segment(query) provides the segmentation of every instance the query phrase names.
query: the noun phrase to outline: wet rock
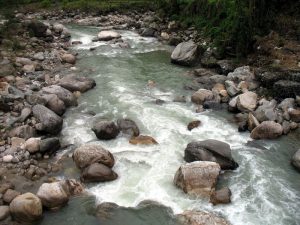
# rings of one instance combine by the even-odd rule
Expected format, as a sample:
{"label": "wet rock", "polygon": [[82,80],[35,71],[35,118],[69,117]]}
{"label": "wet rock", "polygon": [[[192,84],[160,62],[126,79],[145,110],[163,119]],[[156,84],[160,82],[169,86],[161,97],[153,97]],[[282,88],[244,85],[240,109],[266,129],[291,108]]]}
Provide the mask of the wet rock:
{"label": "wet rock", "polygon": [[58,85],[72,92],[76,91],[85,92],[90,89],[91,89],[96,86],[95,80],[91,78],[85,77],[77,77],[74,75],[68,75],[59,80]]}
{"label": "wet rock", "polygon": [[20,195],[20,192],[10,189],[9,189],[4,193],[3,197],[3,201],[8,204],[12,201],[13,201],[13,199]]}
{"label": "wet rock", "polygon": [[43,95],[43,97],[46,101],[45,106],[54,112],[58,115],[60,116],[64,114],[66,110],[66,107],[64,102],[55,94],[45,94],[47,95]]}
{"label": "wet rock", "polygon": [[2,221],[9,217],[10,215],[10,213],[9,206],[6,206],[2,205],[4,206],[0,206],[0,221]]}
{"label": "wet rock", "polygon": [[248,130],[248,126],[246,121],[242,121],[238,123],[238,131],[240,132],[244,132]]}
{"label": "wet rock", "polygon": [[288,121],[284,121],[282,124],[283,130],[283,134],[288,134],[290,132],[291,128],[290,127],[290,123]]}
{"label": "wet rock", "polygon": [[51,153],[55,152],[60,149],[60,142],[58,138],[47,138],[40,141],[40,147],[39,145],[40,151],[40,152],[45,153]]}
{"label": "wet rock", "polygon": [[215,163],[216,162],[199,161],[195,161],[197,162],[188,163],[181,166],[176,173],[174,180],[174,184],[178,187],[182,189],[185,193],[202,196],[209,196],[214,189],[221,169],[219,164]]}
{"label": "wet rock", "polygon": [[76,62],[76,58],[73,54],[65,53],[66,54],[62,54],[61,58],[63,62],[71,64],[75,64]]}
{"label": "wet rock", "polygon": [[257,105],[257,94],[249,91],[249,92],[244,93],[238,96],[237,101],[237,107],[240,111],[245,112],[251,111],[255,110],[255,109]]}
{"label": "wet rock", "polygon": [[78,105],[77,100],[73,93],[66,89],[60,86],[56,85],[52,85],[47,87],[42,88],[42,92],[48,94],[53,94],[57,95],[59,99],[61,99],[64,103],[66,107],[72,106],[76,106]]}
{"label": "wet rock", "polygon": [[231,203],[231,194],[232,196],[231,190],[227,187],[221,189],[220,190],[214,191],[210,197],[210,201],[213,205],[222,204],[227,204]]}
{"label": "wet rock", "polygon": [[46,32],[48,28],[45,24],[39,21],[34,21],[36,20],[29,22],[28,27],[31,32],[32,32],[34,36],[39,37],[45,37],[47,36],[47,32]]}
{"label": "wet rock", "polygon": [[73,154],[73,159],[77,167],[81,169],[85,168],[94,163],[100,163],[112,168],[115,162],[113,155],[107,150],[98,145],[86,144],[85,144],[76,149],[75,150]]}
{"label": "wet rock", "polygon": [[188,100],[186,100],[186,96],[176,96],[175,98],[174,96],[173,102],[179,102],[184,103]]}
{"label": "wet rock", "polygon": [[84,169],[81,176],[81,180],[84,182],[100,182],[111,181],[117,179],[118,175],[110,168],[102,164],[98,163],[94,163]]}
{"label": "wet rock", "polygon": [[77,45],[84,44],[80,41],[72,41],[71,45],[72,44],[73,45]]}
{"label": "wet rock", "polygon": [[31,193],[26,193],[16,197],[10,204],[10,211],[13,218],[19,222],[28,223],[30,223],[39,220],[42,216],[42,211],[43,213],[41,200],[35,195]]}
{"label": "wet rock", "polygon": [[24,126],[20,126],[13,129],[9,132],[9,136],[11,137],[15,137],[24,138],[26,140],[30,138],[35,136],[36,134],[36,130],[30,126],[28,125],[22,125]]}
{"label": "wet rock", "polygon": [[49,109],[42,105],[35,105],[32,110],[33,112],[33,114],[41,124],[42,125],[41,129],[51,134],[57,134],[61,131],[63,123],[63,122],[62,118]]}
{"label": "wet rock", "polygon": [[259,126],[260,123],[259,122],[256,118],[252,113],[249,113],[248,116],[248,120],[247,122],[248,126],[248,130],[251,131],[258,126]]}
{"label": "wet rock", "polygon": [[40,148],[40,138],[28,138],[30,139],[26,140],[24,148],[29,152],[33,154],[34,153],[38,152]]}
{"label": "wet rock", "polygon": [[187,42],[183,42],[176,46],[171,56],[171,61],[172,63],[181,65],[186,66],[190,66],[194,65],[197,61],[197,58],[199,54],[198,46],[193,42],[191,41]]}
{"label": "wet rock", "polygon": [[251,81],[255,79],[254,73],[252,72],[251,71],[249,66],[242,66],[244,67],[239,67],[234,70],[234,72],[232,72],[227,75],[228,79],[240,83],[238,82],[245,81]]}
{"label": "wet rock", "polygon": [[213,214],[205,212],[195,211],[186,211],[179,215],[179,220],[182,221],[184,225],[229,225],[231,224],[224,219]]}
{"label": "wet rock", "polygon": [[300,121],[300,110],[296,109],[292,109],[288,110],[288,111],[290,118],[293,122],[299,123]]}
{"label": "wet rock", "polygon": [[193,130],[195,128],[199,127],[201,123],[201,121],[199,120],[195,120],[197,121],[193,121],[189,123],[187,127],[189,131]]}
{"label": "wet rock", "polygon": [[97,37],[99,41],[108,41],[119,38],[122,36],[120,34],[114,31],[103,31],[99,32]]}
{"label": "wet rock", "polygon": [[156,30],[152,28],[144,28],[141,33],[141,36],[146,37],[155,37]]}
{"label": "wet rock", "polygon": [[92,132],[93,130],[98,139],[103,140],[109,140],[113,139],[117,137],[120,131],[116,124],[114,122],[110,121],[99,121],[101,122],[97,122],[94,126],[93,125]]}
{"label": "wet rock", "polygon": [[159,143],[153,138],[149,136],[144,135],[140,135],[136,137],[132,137],[129,141],[129,143],[136,145],[140,144],[141,145],[154,145]]}
{"label": "wet rock", "polygon": [[61,183],[62,182],[54,182],[52,183],[43,183],[40,187],[37,192],[37,195],[41,200],[43,206],[50,209],[57,209],[62,207],[68,203],[69,199],[69,197],[67,193],[64,189]]}
{"label": "wet rock", "polygon": [[259,122],[268,121],[275,121],[277,118],[277,114],[275,111],[275,109],[277,104],[278,103],[274,100],[270,101],[264,101],[262,105],[261,105],[255,110],[254,114],[257,119]]}
{"label": "wet rock", "polygon": [[214,96],[212,91],[204,89],[200,89],[192,95],[191,100],[193,103],[201,105],[202,104],[206,101],[208,101],[213,100]]}
{"label": "wet rock", "polygon": [[231,149],[229,144],[217,140],[209,139],[208,140],[192,142],[188,144],[185,150],[185,153],[184,158],[186,162],[203,161],[209,161],[218,163],[222,169],[226,170],[227,169],[235,169],[239,166],[238,165],[234,160],[232,157],[231,153]]}
{"label": "wet rock", "polygon": [[132,120],[127,118],[128,119],[118,119],[117,122],[118,127],[120,131],[124,134],[128,135],[132,137],[133,136],[139,136],[140,132],[140,131],[136,123]]}
{"label": "wet rock", "polygon": [[220,110],[224,109],[224,105],[217,101],[207,101],[203,103],[203,108],[206,109]]}
{"label": "wet rock", "polygon": [[282,135],[283,131],[283,129],[281,125],[273,121],[264,121],[258,126],[256,128],[252,130],[251,134],[251,138],[256,139],[274,139]]}
{"label": "wet rock", "polygon": [[297,169],[300,171],[300,150],[299,150],[293,155],[292,160],[292,165]]}

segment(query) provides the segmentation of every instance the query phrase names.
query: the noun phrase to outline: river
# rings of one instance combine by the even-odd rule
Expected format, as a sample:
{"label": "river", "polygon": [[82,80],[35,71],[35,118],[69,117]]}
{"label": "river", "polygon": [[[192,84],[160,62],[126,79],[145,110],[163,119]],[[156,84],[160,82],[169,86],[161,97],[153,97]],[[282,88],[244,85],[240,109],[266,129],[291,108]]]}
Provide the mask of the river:
{"label": "river", "polygon": [[[76,198],[70,201],[69,205],[58,212],[48,212],[41,224],[71,225],[92,225],[96,224],[107,225],[139,225],[143,224],[156,225],[174,224],[170,210],[163,210],[158,206],[137,210],[133,208],[145,200],[152,200],[169,207],[176,214],[188,209],[203,210],[222,215],[233,225],[300,225],[300,175],[290,164],[290,159],[299,146],[300,134],[296,132],[274,141],[252,141],[248,133],[238,133],[236,124],[231,121],[233,116],[224,111],[195,113],[196,108],[188,99],[191,93],[183,89],[184,84],[190,82],[191,78],[185,75],[188,69],[172,65],[170,61],[171,47],[162,44],[153,38],[143,38],[131,31],[120,31],[122,38],[130,44],[131,48],[120,48],[119,46],[92,42],[92,38],[100,31],[98,27],[86,27],[69,25],[73,40],[81,40],[83,44],[74,46],[73,51],[78,52],[77,73],[94,78],[97,84],[96,88],[80,96],[78,107],[69,109],[64,118],[64,126],[61,137],[63,143],[78,145],[89,142],[97,143],[111,151],[116,159],[115,171],[120,175],[116,181],[89,185],[87,190],[96,198]],[[183,157],[185,147],[192,140],[216,139],[230,144],[233,156],[240,166],[237,170],[225,172],[221,175],[220,186],[228,185],[233,193],[231,204],[214,206],[206,199],[195,198],[187,195],[173,185],[173,178],[177,169],[184,162]],[[115,120],[126,117],[130,118],[138,124],[142,134],[154,137],[160,145],[152,146],[136,146],[129,144],[128,138],[120,136],[112,141],[98,141],[91,129],[93,123],[99,119]],[[94,214],[94,204],[105,202],[112,202],[125,207],[134,207],[129,209],[122,208],[103,221],[96,220]],[[202,125],[190,132],[186,128],[188,123],[197,119],[202,121]],[[187,96],[187,103],[173,102],[174,97]],[[147,87],[148,79],[156,82],[156,87]],[[154,104],[157,98],[165,101],[163,105]],[[71,173],[67,168],[63,175],[68,178]],[[95,51],[89,51],[90,47],[96,47]],[[95,116],[90,115],[90,111],[96,112]]]}

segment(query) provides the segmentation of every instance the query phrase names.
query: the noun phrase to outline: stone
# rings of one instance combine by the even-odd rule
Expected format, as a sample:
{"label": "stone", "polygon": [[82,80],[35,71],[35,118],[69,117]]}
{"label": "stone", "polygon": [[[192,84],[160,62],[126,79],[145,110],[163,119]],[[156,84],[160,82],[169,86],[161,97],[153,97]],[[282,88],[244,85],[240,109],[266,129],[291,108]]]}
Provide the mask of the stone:
{"label": "stone", "polygon": [[30,64],[32,65],[24,65],[22,69],[23,72],[26,73],[31,73],[35,72],[36,66],[35,64]]}
{"label": "stone", "polygon": [[68,203],[69,199],[69,197],[67,193],[64,189],[61,183],[62,182],[54,182],[52,183],[43,183],[39,188],[37,192],[37,195],[41,200],[43,206],[49,209],[58,209],[62,207]]}
{"label": "stone", "polygon": [[231,190],[227,187],[221,189],[220,190],[214,191],[210,197],[210,202],[214,205],[223,204],[227,204],[231,203],[231,194],[232,196]]}
{"label": "stone", "polygon": [[300,171],[300,150],[297,150],[293,156],[292,158],[292,162],[291,160],[293,166]]}
{"label": "stone", "polygon": [[294,98],[298,95],[300,95],[300,82],[287,80],[280,80],[273,84],[273,92],[275,96],[283,98]]}
{"label": "stone", "polygon": [[6,206],[2,205],[4,206],[0,206],[0,221],[2,221],[9,217],[10,215],[10,213],[9,206]]}
{"label": "stone", "polygon": [[156,32],[156,30],[152,28],[144,28],[141,33],[141,36],[144,37],[154,37]]}
{"label": "stone", "polygon": [[255,76],[253,72],[252,73],[249,66],[242,66],[244,67],[239,67],[237,68],[232,72],[227,75],[228,79],[240,83],[238,82],[245,81],[253,81],[255,78]]}
{"label": "stone", "polygon": [[225,84],[227,92],[231,97],[233,97],[240,93],[241,91],[240,89],[236,87],[235,83],[233,81],[228,80],[224,82],[226,83]]}
{"label": "stone", "polygon": [[12,137],[11,140],[11,146],[14,147],[20,147],[25,143],[25,139],[17,137]]}
{"label": "stone", "polygon": [[233,112],[237,110],[237,102],[238,96],[237,96],[233,98],[229,101],[228,108],[229,111]]}
{"label": "stone", "polygon": [[109,41],[115,39],[121,38],[121,35],[118,33],[114,31],[102,31],[98,33],[98,37],[97,35],[99,41]]}
{"label": "stone", "polygon": [[248,116],[248,120],[247,122],[248,126],[248,130],[251,131],[258,126],[259,126],[260,123],[259,122],[256,118],[252,113],[249,113]]}
{"label": "stone", "polygon": [[11,189],[9,189],[4,193],[3,197],[3,201],[8,204],[10,204],[11,201],[22,193],[19,192]]}
{"label": "stone", "polygon": [[9,132],[9,136],[12,137],[17,137],[22,138],[26,140],[30,138],[35,136],[36,134],[36,130],[30,126],[28,125],[22,125],[24,126],[20,126],[13,129]]}
{"label": "stone", "polygon": [[70,74],[72,75],[68,75],[59,80],[58,85],[72,92],[79,91],[82,93],[87,91],[91,89],[96,86],[96,83],[94,79],[86,77],[75,77],[77,76]]}
{"label": "stone", "polygon": [[211,193],[215,188],[219,174],[221,170],[220,165],[214,162],[200,161],[195,161],[197,162],[188,163],[181,166],[176,173],[174,179],[174,184],[181,189],[186,193],[199,196],[203,196],[205,197],[210,196]]}
{"label": "stone", "polygon": [[65,113],[66,109],[65,103],[55,94],[45,94],[47,95],[43,95],[43,97],[46,101],[46,102],[45,106],[54,112],[58,115],[61,116]]}
{"label": "stone", "polygon": [[22,66],[26,65],[30,65],[34,64],[34,62],[28,58],[20,57],[16,57],[16,63],[19,64],[24,65]]}
{"label": "stone", "polygon": [[33,57],[35,60],[43,61],[45,59],[44,54],[43,52],[37,52],[39,53],[35,53]]}
{"label": "stone", "polygon": [[255,128],[252,131],[250,136],[254,139],[273,139],[277,138],[282,135],[283,131],[283,129],[281,125],[280,124],[273,121],[265,121],[263,122]]}
{"label": "stone", "polygon": [[47,32],[48,27],[43,23],[39,21],[35,20],[31,21],[30,21],[28,25],[29,30],[33,33],[34,36],[39,37],[46,37],[47,35],[46,30]]}
{"label": "stone", "polygon": [[40,148],[40,138],[28,138],[30,139],[26,140],[24,147],[26,150],[32,154],[38,152]]}
{"label": "stone", "polygon": [[224,219],[211,213],[196,211],[184,211],[183,213],[179,215],[179,219],[183,224],[184,225],[229,225],[231,224]]}
{"label": "stone", "polygon": [[171,60],[172,63],[181,65],[186,66],[190,66],[194,65],[197,61],[198,60],[199,50],[197,44],[191,41],[187,42],[183,42],[177,45],[173,52],[172,51]]}
{"label": "stone", "polygon": [[73,159],[77,167],[81,169],[85,168],[94,163],[100,163],[112,168],[115,162],[113,155],[107,150],[100,146],[98,145],[86,144],[81,146],[76,149],[75,150],[73,154]]}
{"label": "stone", "polygon": [[300,110],[298,109],[291,109],[289,110],[288,111],[289,115],[291,120],[294,122],[299,123],[300,121]]}
{"label": "stone", "polygon": [[24,223],[30,223],[39,220],[42,216],[42,212],[43,212],[41,200],[35,195],[31,193],[26,193],[16,197],[10,204],[10,211],[13,218],[19,222]]}
{"label": "stone", "polygon": [[5,157],[4,155],[2,159],[4,163],[8,163],[12,162],[12,161],[14,157],[11,155],[5,155]]}
{"label": "stone", "polygon": [[62,61],[66,63],[73,64],[77,63],[76,62],[76,58],[73,54],[67,53],[63,54],[61,56]]}
{"label": "stone", "polygon": [[200,89],[192,95],[191,100],[193,103],[201,105],[202,104],[206,101],[213,100],[214,96],[212,91],[204,89]]}
{"label": "stone", "polygon": [[66,89],[60,86],[56,85],[52,85],[47,87],[42,88],[42,93],[50,94],[54,94],[58,96],[57,97],[63,101],[66,107],[75,106],[77,106],[78,105],[77,100],[73,93]]}
{"label": "stone", "polygon": [[133,137],[129,140],[129,144],[130,143],[134,145],[154,145],[159,143],[153,138],[149,136],[144,135],[140,135],[136,137]]}
{"label": "stone", "polygon": [[40,152],[50,154],[48,153],[52,153],[58,151],[60,148],[60,142],[58,138],[48,138],[40,140],[40,144],[39,149],[40,147]]}
{"label": "stone", "polygon": [[42,130],[54,135],[59,133],[61,131],[63,123],[63,119],[56,114],[54,112],[42,105],[35,105],[32,110],[33,112],[34,117],[40,122],[42,126]]}
{"label": "stone", "polygon": [[284,121],[282,124],[283,130],[283,134],[285,134],[285,135],[289,133],[291,129],[290,127],[290,123],[288,121]]}
{"label": "stone", "polygon": [[265,101],[255,110],[254,114],[257,119],[259,122],[268,121],[275,121],[277,118],[278,117],[276,112],[275,109],[277,104],[278,103],[274,100],[270,101]]}
{"label": "stone", "polygon": [[118,175],[110,168],[109,167],[99,163],[94,163],[84,169],[81,176],[81,180],[84,182],[100,182],[111,181],[117,179]]}
{"label": "stone", "polygon": [[23,122],[31,115],[32,111],[30,108],[26,107],[22,109],[21,114],[18,120],[18,121]]}
{"label": "stone", "polygon": [[195,120],[197,121],[193,121],[189,123],[187,127],[189,131],[193,130],[195,128],[199,127],[201,125],[201,121],[199,120]]}
{"label": "stone", "polygon": [[102,121],[95,123],[92,129],[97,137],[98,139],[103,140],[109,140],[113,139],[117,137],[120,131],[117,125],[112,121]]}
{"label": "stone", "polygon": [[257,94],[249,91],[249,92],[244,93],[240,95],[238,95],[237,102],[237,108],[241,111],[243,112],[254,111],[257,105]]}
{"label": "stone", "polygon": [[131,137],[135,137],[139,136],[140,132],[140,131],[137,125],[133,120],[127,118],[125,119],[119,119],[117,120],[117,124],[119,129],[122,133],[130,136]]}
{"label": "stone", "polygon": [[184,154],[184,158],[186,162],[202,161],[209,161],[218,163],[222,169],[226,170],[230,169],[232,170],[237,169],[238,165],[234,160],[231,153],[231,149],[229,144],[217,140],[211,139],[206,139],[208,140],[200,141],[195,141],[188,144],[185,150]]}
{"label": "stone", "polygon": [[278,106],[278,108],[284,111],[288,110],[290,108],[294,108],[295,104],[295,99],[293,98],[287,98],[281,101],[281,102]]}

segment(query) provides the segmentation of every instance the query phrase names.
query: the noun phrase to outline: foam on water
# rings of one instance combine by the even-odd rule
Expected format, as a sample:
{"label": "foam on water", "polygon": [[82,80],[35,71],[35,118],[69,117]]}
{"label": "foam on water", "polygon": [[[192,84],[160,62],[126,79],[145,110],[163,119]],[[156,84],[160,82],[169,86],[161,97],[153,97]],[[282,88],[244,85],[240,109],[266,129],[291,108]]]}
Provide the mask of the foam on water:
{"label": "foam on water", "polygon": [[[79,106],[68,113],[62,134],[62,139],[67,143],[74,143],[78,145],[83,143],[94,142],[110,150],[116,158],[116,163],[114,170],[120,175],[116,181],[96,184],[88,190],[97,197],[97,202],[112,202],[124,206],[135,206],[144,200],[154,200],[172,208],[176,214],[188,209],[205,210],[222,214],[234,225],[274,225],[297,225],[300,218],[299,211],[299,191],[300,183],[293,187],[289,177],[293,176],[288,164],[284,165],[284,169],[279,165],[275,167],[273,161],[277,161],[278,157],[282,157],[280,142],[264,142],[260,144],[268,150],[263,150],[245,145],[250,140],[249,133],[238,133],[236,125],[229,123],[227,119],[209,111],[196,115],[194,106],[189,103],[178,103],[172,102],[173,97],[177,95],[179,91],[168,87],[168,81],[163,88],[157,87],[152,89],[146,88],[144,84],[139,83],[137,73],[149,70],[144,68],[144,64],[149,63],[134,55],[139,52],[143,53],[160,50],[170,50],[165,46],[161,45],[154,38],[142,38],[133,32],[121,31],[123,38],[130,42],[132,49],[114,49],[107,44],[103,44],[102,53],[83,52],[81,45],[74,48],[87,58],[82,57],[81,62],[83,66],[90,59],[91,54],[99,60],[104,60],[100,57],[111,57],[110,65],[100,65],[94,76],[98,84],[95,90],[82,96]],[[183,156],[186,145],[193,140],[204,140],[206,139],[215,139],[229,143],[232,149],[234,158],[239,162],[240,166],[236,171],[227,172],[223,174],[222,182],[228,185],[233,192],[232,203],[228,205],[212,206],[207,199],[196,198],[185,194],[172,183],[176,171],[183,162]],[[159,145],[149,146],[137,146],[129,144],[128,138],[121,136],[114,140],[108,141],[98,141],[90,128],[94,120],[91,115],[81,114],[89,107],[96,109],[97,117],[114,119],[128,116],[137,122],[143,134],[152,136],[158,141]],[[202,121],[201,127],[189,132],[186,127],[187,123],[197,119]],[[74,34],[83,38],[85,47],[89,45],[84,33],[76,28]],[[174,67],[167,65],[166,69],[166,77],[172,78],[171,74]],[[161,106],[153,103],[156,98],[162,99],[167,102]],[[141,63],[142,70],[137,71],[130,63]],[[135,61],[123,62],[129,54]],[[93,38],[89,33],[88,38]],[[118,68],[120,73],[115,72]]]}

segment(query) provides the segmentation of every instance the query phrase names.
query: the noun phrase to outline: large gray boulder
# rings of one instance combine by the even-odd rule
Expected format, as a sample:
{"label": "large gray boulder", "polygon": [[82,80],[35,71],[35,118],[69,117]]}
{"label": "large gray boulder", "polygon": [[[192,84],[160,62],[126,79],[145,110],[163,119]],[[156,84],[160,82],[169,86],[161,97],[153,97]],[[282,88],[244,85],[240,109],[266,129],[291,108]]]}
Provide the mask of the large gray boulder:
{"label": "large gray boulder", "polygon": [[293,155],[292,160],[292,165],[300,171],[300,150],[299,150]]}
{"label": "large gray boulder", "polygon": [[194,162],[185,164],[181,166],[176,173],[174,179],[174,184],[181,189],[186,193],[194,195],[208,197],[214,191],[220,171],[221,171],[220,165],[214,162],[200,161],[196,161]]}
{"label": "large gray boulder", "polygon": [[90,89],[91,89],[96,86],[96,83],[94,79],[86,77],[78,77],[74,75],[70,74],[72,75],[68,75],[59,80],[58,85],[72,92],[76,91],[85,92]]}
{"label": "large gray boulder", "polygon": [[51,134],[57,134],[61,131],[63,123],[63,119],[56,114],[52,111],[46,107],[42,105],[35,105],[32,109],[34,117],[37,118],[37,119],[41,125],[42,125],[41,130],[45,131]]}
{"label": "large gray boulder", "polygon": [[111,181],[117,179],[118,175],[110,168],[107,166],[103,164],[98,163],[94,163],[84,169],[81,176],[81,180],[84,182],[100,182]]}
{"label": "large gray boulder", "polygon": [[252,131],[250,136],[254,139],[273,139],[277,138],[283,134],[283,128],[280,124],[273,121],[265,121],[263,122],[255,128]]}
{"label": "large gray boulder", "polygon": [[45,106],[54,112],[58,115],[60,116],[64,114],[66,110],[66,107],[64,102],[55,94],[44,94],[42,97],[44,98],[46,102]]}
{"label": "large gray boulder", "polygon": [[10,204],[10,211],[13,218],[14,219],[19,222],[24,223],[30,223],[39,220],[42,216],[42,212],[43,212],[41,200],[35,195],[31,193],[26,193],[16,197]]}
{"label": "large gray boulder", "polygon": [[77,106],[77,100],[74,94],[68,90],[58,85],[53,85],[46,87],[42,88],[42,93],[50,94],[54,94],[58,96],[58,98],[62,100],[64,103],[66,107],[73,106]]}
{"label": "large gray boulder", "polygon": [[171,56],[171,61],[172,63],[181,65],[186,66],[190,66],[194,65],[197,61],[199,53],[198,46],[192,41],[188,41],[190,42],[183,42],[176,46]]}
{"label": "large gray boulder", "polygon": [[113,156],[109,151],[98,145],[88,144],[86,144],[81,146],[76,149],[75,150],[73,154],[73,159],[77,167],[81,169],[85,168],[94,163],[100,163],[105,165],[109,167],[110,168],[114,166],[115,161]]}
{"label": "large gray boulder", "polygon": [[206,101],[210,101],[214,99],[214,95],[212,91],[204,89],[199,89],[197,92],[193,93],[192,98],[191,96],[191,101],[196,104],[200,104],[200,105],[204,103]]}
{"label": "large gray boulder", "polygon": [[95,124],[92,129],[97,137],[98,139],[103,140],[109,140],[113,139],[117,137],[120,131],[119,130],[118,126],[112,121],[100,121]]}
{"label": "large gray boulder", "polygon": [[197,211],[186,211],[179,215],[178,214],[179,219],[183,224],[184,225],[229,225],[231,224],[224,219],[220,217],[210,213]]}
{"label": "large gray boulder", "polygon": [[186,162],[203,161],[209,161],[218,163],[220,165],[221,169],[227,170],[228,169],[235,169],[239,166],[238,165],[234,160],[232,157],[231,153],[231,149],[229,144],[217,140],[209,139],[208,140],[192,142],[188,144],[185,150],[185,153],[184,158]]}

